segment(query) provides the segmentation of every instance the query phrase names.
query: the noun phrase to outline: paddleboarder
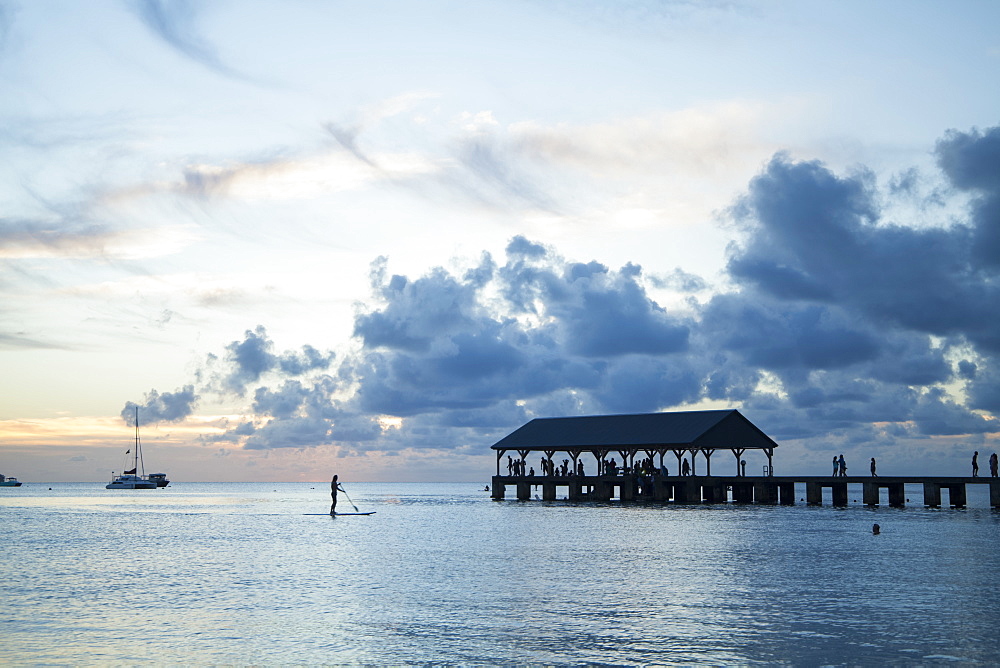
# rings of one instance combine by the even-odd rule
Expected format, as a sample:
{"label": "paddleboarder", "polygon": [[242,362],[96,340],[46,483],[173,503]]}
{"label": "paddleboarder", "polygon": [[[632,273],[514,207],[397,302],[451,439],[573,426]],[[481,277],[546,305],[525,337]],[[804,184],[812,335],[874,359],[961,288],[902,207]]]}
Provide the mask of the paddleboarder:
{"label": "paddleboarder", "polygon": [[336,513],[337,497],[338,491],[344,491],[338,482],[338,476],[335,474],[332,479],[331,484],[331,494],[332,502],[330,510],[330,515],[335,515]]}

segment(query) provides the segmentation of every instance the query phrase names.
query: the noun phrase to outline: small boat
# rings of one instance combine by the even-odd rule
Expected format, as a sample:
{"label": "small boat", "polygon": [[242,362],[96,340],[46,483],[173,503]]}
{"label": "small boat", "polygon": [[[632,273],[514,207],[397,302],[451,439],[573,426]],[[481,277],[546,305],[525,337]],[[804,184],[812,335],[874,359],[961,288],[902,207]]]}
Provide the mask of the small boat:
{"label": "small boat", "polygon": [[114,476],[111,482],[106,485],[106,489],[153,489],[167,486],[169,481],[164,473],[156,473],[145,476],[139,433],[138,406],[136,407],[135,434],[134,446],[126,454],[133,454],[133,467],[120,475]]}
{"label": "small boat", "polygon": [[165,473],[152,473],[147,476],[148,481],[155,482],[157,487],[165,487],[170,483]]}
{"label": "small boat", "polygon": [[23,484],[14,477],[8,477],[0,474],[0,487],[18,487]]}

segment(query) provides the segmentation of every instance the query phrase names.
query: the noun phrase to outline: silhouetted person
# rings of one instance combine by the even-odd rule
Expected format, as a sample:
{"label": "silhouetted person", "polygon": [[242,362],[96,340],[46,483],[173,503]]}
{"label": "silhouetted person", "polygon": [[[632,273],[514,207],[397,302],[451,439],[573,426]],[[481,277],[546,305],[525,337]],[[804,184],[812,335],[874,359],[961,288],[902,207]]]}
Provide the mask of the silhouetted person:
{"label": "silhouetted person", "polygon": [[336,515],[335,510],[337,503],[337,498],[338,490],[343,491],[342,487],[338,484],[338,476],[334,475],[331,482],[331,494],[332,502],[330,510],[330,515]]}
{"label": "silhouetted person", "polygon": [[880,525],[876,523],[874,525],[873,523],[872,531],[874,535],[879,535],[880,533]]}
{"label": "silhouetted person", "polygon": [[832,476],[836,477],[838,475],[839,467],[839,462],[837,456],[833,456],[832,466],[833,464]]}
{"label": "silhouetted person", "polygon": [[877,473],[876,472],[876,460],[873,456],[873,458],[871,458],[870,469],[872,478],[873,477],[878,477]]}
{"label": "silhouetted person", "polygon": [[978,451],[975,451],[972,460],[972,466],[973,474],[972,472],[973,477],[978,477],[978,473],[979,469],[978,464]]}
{"label": "silhouetted person", "polygon": [[846,461],[843,455],[844,454],[840,454],[838,462],[839,466],[839,477],[846,477],[847,473],[847,468]]}
{"label": "silhouetted person", "polygon": [[687,459],[684,459],[682,463],[682,476],[686,476],[690,475],[690,467]]}
{"label": "silhouetted person", "polygon": [[746,477],[746,463],[745,459],[740,461],[741,467],[741,475],[742,477]]}
{"label": "silhouetted person", "polygon": [[989,460],[990,473],[991,477],[998,477],[998,458],[997,453],[994,452],[990,457]]}

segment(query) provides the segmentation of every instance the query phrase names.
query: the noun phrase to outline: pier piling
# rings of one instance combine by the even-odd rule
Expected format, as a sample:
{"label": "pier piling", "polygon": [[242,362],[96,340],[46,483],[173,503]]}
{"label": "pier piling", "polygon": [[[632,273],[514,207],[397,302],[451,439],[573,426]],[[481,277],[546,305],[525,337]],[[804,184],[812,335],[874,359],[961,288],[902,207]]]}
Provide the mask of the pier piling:
{"label": "pier piling", "polygon": [[881,489],[887,489],[889,507],[903,508],[906,504],[905,484],[921,485],[923,490],[923,504],[928,507],[940,507],[942,503],[942,489],[947,490],[949,507],[965,508],[967,504],[967,484],[989,484],[990,507],[1000,509],[1000,479],[955,477],[906,477],[756,476],[675,476],[624,474],[606,474],[593,476],[493,476],[491,497],[496,500],[504,500],[508,486],[515,486],[517,499],[523,501],[531,500],[533,487],[540,487],[542,500],[550,502],[558,499],[562,490],[569,501],[609,502],[616,497],[623,503],[640,502],[671,502],[677,504],[710,504],[739,503],[769,505],[792,505],[796,504],[795,485],[805,485],[807,505],[824,505],[824,488],[829,488],[832,506],[845,507],[849,504],[848,484],[861,485],[863,504],[874,508],[881,504]]}

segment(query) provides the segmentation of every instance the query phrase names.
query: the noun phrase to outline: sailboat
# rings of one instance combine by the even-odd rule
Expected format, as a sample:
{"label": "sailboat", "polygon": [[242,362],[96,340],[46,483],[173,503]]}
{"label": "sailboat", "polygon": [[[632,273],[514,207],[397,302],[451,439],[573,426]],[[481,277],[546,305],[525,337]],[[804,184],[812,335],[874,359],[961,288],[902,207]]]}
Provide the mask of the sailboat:
{"label": "sailboat", "polygon": [[158,487],[165,487],[169,482],[164,473],[156,473],[145,476],[139,433],[138,406],[136,407],[135,418],[135,442],[133,448],[125,454],[133,454],[133,467],[120,475],[114,476],[111,482],[106,485],[106,489],[154,489]]}

